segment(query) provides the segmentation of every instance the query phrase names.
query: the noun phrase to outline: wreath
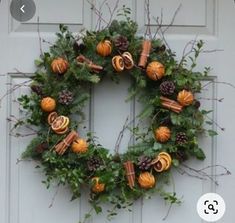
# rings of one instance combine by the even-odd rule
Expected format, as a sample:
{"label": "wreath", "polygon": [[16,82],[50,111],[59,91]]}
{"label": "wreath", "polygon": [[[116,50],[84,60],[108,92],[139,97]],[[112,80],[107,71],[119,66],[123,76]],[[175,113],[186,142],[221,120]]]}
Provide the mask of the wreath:
{"label": "wreath", "polygon": [[[147,39],[137,35],[137,24],[133,21],[129,19],[119,21],[113,20],[110,26],[98,31],[83,31],[77,36],[70,32],[66,26],[60,24],[60,32],[56,33],[57,38],[56,42],[50,46],[49,52],[43,53],[36,63],[37,69],[32,77],[31,94],[23,95],[18,99],[26,114],[26,119],[20,123],[36,127],[37,134],[22,155],[22,159],[33,159],[39,162],[46,177],[44,182],[48,188],[54,181],[61,185],[69,185],[72,195],[72,200],[80,197],[82,186],[89,188],[90,194],[89,200],[96,213],[102,212],[101,204],[108,201],[113,206],[107,215],[112,216],[116,214],[117,209],[129,207],[136,200],[142,197],[157,193],[172,204],[181,202],[176,196],[175,192],[166,192],[163,187],[168,182],[173,168],[178,168],[181,163],[192,157],[202,160],[206,158],[197,141],[200,134],[207,131],[211,134],[216,133],[203,127],[204,118],[208,111],[200,109],[200,103],[196,98],[196,94],[202,90],[201,80],[208,74],[209,68],[202,72],[194,71],[197,59],[203,47],[203,41],[197,42],[188,57],[184,56],[178,61],[174,52],[164,45],[163,41],[159,39]],[[137,98],[143,105],[143,110],[135,119],[136,126],[128,125],[124,126],[130,130],[134,138],[134,143],[122,154],[117,151],[111,154],[108,149],[102,146],[93,132],[87,132],[87,136],[81,137],[79,133],[85,118],[84,107],[89,98],[91,88],[106,78],[110,78],[118,84],[122,76],[130,76],[132,80],[127,100]],[[144,128],[140,127],[142,122],[147,122],[148,126]]]}

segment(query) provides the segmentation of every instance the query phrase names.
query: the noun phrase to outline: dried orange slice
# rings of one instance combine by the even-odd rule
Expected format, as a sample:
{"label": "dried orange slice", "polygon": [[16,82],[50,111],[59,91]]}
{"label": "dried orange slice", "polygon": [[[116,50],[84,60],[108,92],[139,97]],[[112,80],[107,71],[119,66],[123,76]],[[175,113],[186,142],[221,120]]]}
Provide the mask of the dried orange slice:
{"label": "dried orange slice", "polygon": [[65,119],[65,121],[61,127],[61,129],[62,129],[66,128],[69,124],[70,121],[68,117],[64,116],[63,116]]}
{"label": "dried orange slice", "polygon": [[165,170],[166,169],[167,163],[166,159],[163,158],[159,156],[158,157],[154,159],[152,163],[154,168],[156,172],[161,172]]}
{"label": "dried orange slice", "polygon": [[127,70],[128,68],[128,70],[133,68],[134,64],[134,62],[132,56],[129,52],[124,52],[122,55],[124,61],[124,65]]}
{"label": "dried orange slice", "polygon": [[120,56],[114,56],[112,59],[112,64],[114,68],[117,72],[120,72],[124,70],[124,62],[122,57]]}
{"label": "dried orange slice", "polygon": [[53,125],[52,124],[54,121],[58,116],[57,112],[51,112],[48,116],[47,120],[49,125]]}
{"label": "dried orange slice", "polygon": [[170,167],[172,162],[172,158],[171,157],[168,153],[164,152],[162,152],[158,154],[158,156],[166,160],[166,165],[165,170],[168,170]]}
{"label": "dried orange slice", "polygon": [[58,116],[53,122],[51,126],[54,131],[58,131],[64,128],[63,127],[63,126],[67,121],[65,116]]}
{"label": "dried orange slice", "polygon": [[55,133],[61,135],[67,133],[68,129],[68,127],[66,127],[66,128],[59,131],[55,131]]}

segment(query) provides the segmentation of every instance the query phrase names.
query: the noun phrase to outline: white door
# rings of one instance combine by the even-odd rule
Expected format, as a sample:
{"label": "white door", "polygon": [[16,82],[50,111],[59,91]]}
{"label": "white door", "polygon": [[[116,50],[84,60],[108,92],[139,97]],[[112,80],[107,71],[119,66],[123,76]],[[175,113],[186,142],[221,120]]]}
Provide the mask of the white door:
{"label": "white door", "polygon": [[[10,0],[1,0],[0,5],[0,94],[1,99],[0,104],[0,140],[2,144],[0,148],[0,223],[49,223],[53,222],[62,223],[76,223],[89,209],[85,193],[79,201],[69,202],[70,194],[68,188],[61,188],[57,191],[57,187],[47,190],[41,182],[44,176],[40,171],[34,168],[35,163],[29,162],[22,162],[16,164],[17,160],[29,141],[31,137],[15,137],[9,135],[10,125],[6,119],[12,115],[19,117],[21,112],[15,99],[23,92],[27,92],[27,87],[23,87],[4,97],[8,89],[15,87],[29,78],[20,72],[29,74],[34,72],[34,59],[38,57],[40,53],[37,20],[39,16],[40,37],[49,41],[54,41],[54,34],[58,29],[58,23],[68,24],[72,30],[76,31],[83,27],[90,28],[95,26],[96,15],[91,12],[89,3],[82,0],[35,0],[37,8],[36,14],[30,21],[23,23],[15,21],[9,13]],[[182,3],[181,8],[175,20],[172,28],[168,30],[166,36],[171,47],[181,57],[185,44],[197,36],[205,41],[207,50],[218,49],[224,50],[209,54],[205,53],[201,56],[198,69],[208,66],[213,67],[212,78],[203,82],[213,81],[201,97],[208,98],[225,98],[223,103],[216,103],[216,100],[204,100],[204,106],[214,110],[213,117],[216,122],[223,127],[225,131],[218,130],[219,135],[215,140],[202,138],[201,142],[204,146],[207,157],[207,161],[201,162],[193,161],[187,164],[199,169],[217,163],[227,167],[231,172],[235,172],[234,159],[234,139],[235,123],[234,114],[235,110],[234,89],[230,86],[219,82],[235,83],[234,67],[235,49],[234,41],[235,37],[235,4],[233,0],[150,0],[150,9],[151,15],[159,16],[163,8],[163,24],[169,24],[176,8]],[[101,143],[109,148],[113,148],[118,135],[127,116],[132,117],[141,109],[133,102],[125,103],[127,89],[130,84],[129,80],[124,78],[118,86],[107,79],[94,89],[89,109],[90,115],[88,126],[98,134]],[[174,175],[176,192],[183,201],[182,205],[173,207],[165,222],[171,223],[186,222],[197,223],[202,222],[196,212],[196,201],[204,193],[211,191],[217,191],[225,200],[227,207],[225,217],[218,222],[230,223],[234,222],[235,216],[234,208],[235,186],[235,180],[234,175],[217,179],[219,183],[218,188],[210,181],[203,181],[176,173]],[[121,211],[118,216],[111,222],[133,222],[138,223],[161,222],[167,211],[167,207],[162,199],[157,196],[151,200],[137,201],[133,207],[133,212]],[[126,5],[132,8],[133,18],[138,22],[140,33],[144,32],[146,24],[144,5],[144,0],[134,1],[121,0],[119,6]],[[95,223],[106,222],[105,215],[101,215],[90,221]],[[129,140],[129,135],[125,134],[121,148],[125,148]],[[154,30],[157,26],[152,19],[151,24]],[[43,51],[48,48],[48,44],[43,44]],[[109,0],[110,3],[114,5],[114,0]],[[103,10],[108,14],[108,8]],[[100,0],[96,4],[102,4]],[[107,108],[112,109],[107,112]],[[173,190],[169,186],[169,191]],[[48,208],[52,202],[52,207]]]}

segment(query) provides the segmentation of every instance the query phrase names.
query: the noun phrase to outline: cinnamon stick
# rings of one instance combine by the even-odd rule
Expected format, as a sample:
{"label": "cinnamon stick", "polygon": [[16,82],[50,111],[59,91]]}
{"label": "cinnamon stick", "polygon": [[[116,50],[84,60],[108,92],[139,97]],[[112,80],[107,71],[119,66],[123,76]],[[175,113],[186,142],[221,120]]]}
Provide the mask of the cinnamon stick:
{"label": "cinnamon stick", "polygon": [[128,161],[124,163],[125,173],[126,171],[126,177],[128,181],[128,184],[131,189],[133,189],[133,188],[135,184],[135,174],[134,165],[132,161]]}
{"label": "cinnamon stick", "polygon": [[147,60],[149,56],[152,44],[150,40],[144,40],[142,44],[142,50],[140,58],[138,65],[140,67],[145,68],[147,63]]}
{"label": "cinnamon stick", "polygon": [[161,103],[163,107],[173,111],[177,113],[180,113],[182,111],[183,107],[182,105],[181,105],[177,102],[168,98],[161,96],[160,99],[161,99]]}
{"label": "cinnamon stick", "polygon": [[65,139],[60,142],[55,146],[55,150],[59,155],[63,155],[66,151],[68,148],[72,143],[78,136],[77,132],[73,130],[73,131],[70,132],[65,138]]}
{"label": "cinnamon stick", "polygon": [[182,108],[177,107],[177,106],[166,102],[162,102],[162,106],[177,113],[180,113],[182,110]]}
{"label": "cinnamon stick", "polygon": [[99,72],[103,70],[103,67],[95,64],[90,60],[83,55],[79,55],[76,59],[79,65],[80,64],[86,63],[90,69],[94,71],[95,72]]}

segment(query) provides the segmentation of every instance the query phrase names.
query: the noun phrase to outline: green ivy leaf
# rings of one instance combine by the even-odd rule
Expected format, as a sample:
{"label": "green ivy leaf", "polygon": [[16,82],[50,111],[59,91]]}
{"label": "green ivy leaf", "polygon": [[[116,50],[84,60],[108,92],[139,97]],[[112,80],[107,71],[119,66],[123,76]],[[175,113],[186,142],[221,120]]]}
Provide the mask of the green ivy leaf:
{"label": "green ivy leaf", "polygon": [[179,165],[179,160],[175,159],[172,159],[172,162],[173,166],[178,167]]}
{"label": "green ivy leaf", "polygon": [[213,137],[218,135],[218,133],[216,131],[212,130],[208,130],[208,132],[209,136]]}
{"label": "green ivy leaf", "polygon": [[194,150],[194,153],[197,159],[202,160],[204,160],[206,158],[205,154],[201,148],[198,148]]}
{"label": "green ivy leaf", "polygon": [[154,142],[154,147],[152,148],[156,151],[157,151],[161,150],[162,146],[163,145],[157,142]]}

